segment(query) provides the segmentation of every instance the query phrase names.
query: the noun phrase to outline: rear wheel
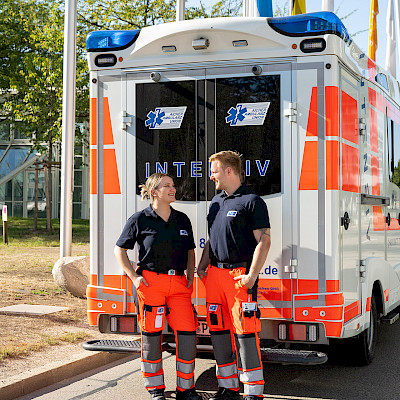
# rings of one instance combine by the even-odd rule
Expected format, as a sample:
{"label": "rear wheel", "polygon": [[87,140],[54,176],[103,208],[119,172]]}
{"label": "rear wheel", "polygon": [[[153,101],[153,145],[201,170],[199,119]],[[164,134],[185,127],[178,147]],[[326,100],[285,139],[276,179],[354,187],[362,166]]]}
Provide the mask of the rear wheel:
{"label": "rear wheel", "polygon": [[362,366],[367,365],[371,363],[374,357],[376,344],[377,340],[377,328],[378,318],[376,302],[374,295],[371,299],[370,322],[370,326],[355,338],[356,342],[356,346],[354,348],[354,360],[357,364]]}

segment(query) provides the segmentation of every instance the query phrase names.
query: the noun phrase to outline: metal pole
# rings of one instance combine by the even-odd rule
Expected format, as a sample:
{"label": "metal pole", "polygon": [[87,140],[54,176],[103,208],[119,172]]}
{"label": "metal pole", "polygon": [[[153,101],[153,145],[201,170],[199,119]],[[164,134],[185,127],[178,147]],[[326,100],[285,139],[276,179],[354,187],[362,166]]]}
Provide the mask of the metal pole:
{"label": "metal pole", "polygon": [[71,256],[72,236],[72,199],[74,143],[75,125],[75,96],[76,74],[76,25],[77,17],[76,0],[65,0],[64,42],[63,79],[63,97],[62,120],[62,145],[61,168],[61,199],[60,222],[60,257]]}
{"label": "metal pole", "polygon": [[177,0],[176,9],[176,21],[183,21],[185,18],[185,0]]}

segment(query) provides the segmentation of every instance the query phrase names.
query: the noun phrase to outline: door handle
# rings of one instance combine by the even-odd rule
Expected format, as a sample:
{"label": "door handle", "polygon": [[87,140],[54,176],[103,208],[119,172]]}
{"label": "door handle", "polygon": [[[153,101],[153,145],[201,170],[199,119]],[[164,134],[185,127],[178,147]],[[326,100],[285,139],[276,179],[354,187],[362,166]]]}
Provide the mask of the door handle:
{"label": "door handle", "polygon": [[347,230],[349,226],[351,219],[350,220],[349,215],[347,211],[345,212],[343,217],[341,217],[341,226],[344,226],[344,229]]}

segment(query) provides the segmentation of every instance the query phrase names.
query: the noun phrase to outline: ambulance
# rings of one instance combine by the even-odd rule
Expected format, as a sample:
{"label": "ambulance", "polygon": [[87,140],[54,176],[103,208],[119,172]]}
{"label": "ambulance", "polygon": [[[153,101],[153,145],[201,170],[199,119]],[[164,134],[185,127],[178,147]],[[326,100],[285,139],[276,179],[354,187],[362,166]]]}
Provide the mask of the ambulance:
{"label": "ambulance", "polygon": [[[136,290],[114,257],[113,248],[128,218],[149,205],[139,197],[139,186],[154,172],[168,172],[175,181],[178,200],[171,206],[188,214],[194,229],[197,262],[207,240],[207,214],[210,201],[216,193],[214,183],[210,181],[209,155],[222,150],[233,150],[242,153],[246,184],[267,203],[271,224],[271,249],[259,277],[258,296],[262,329],[259,333],[264,361],[312,364],[325,362],[327,357],[318,346],[353,341],[349,358],[360,364],[369,364],[374,356],[378,322],[394,323],[399,317],[400,288],[400,86],[396,80],[372,61],[352,40],[340,19],[329,11],[285,17],[245,17],[202,19],[175,22],[129,31],[99,31],[88,34],[87,46],[90,75],[90,152],[91,267],[87,296],[89,322],[105,334],[138,333]],[[200,323],[198,331],[199,351],[210,347],[209,331],[205,321],[206,311],[205,289],[201,281],[195,277],[193,301]],[[96,350],[141,351],[134,341],[88,341],[86,348]],[[173,337],[170,327],[164,333],[165,347],[173,350]],[[132,264],[136,265],[137,251],[127,251]]]}

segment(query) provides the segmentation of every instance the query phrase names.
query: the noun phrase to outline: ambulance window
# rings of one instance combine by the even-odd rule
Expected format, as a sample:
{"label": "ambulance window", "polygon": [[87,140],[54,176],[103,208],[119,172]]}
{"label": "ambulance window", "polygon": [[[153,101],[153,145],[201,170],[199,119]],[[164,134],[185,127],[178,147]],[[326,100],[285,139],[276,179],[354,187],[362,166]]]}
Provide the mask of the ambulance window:
{"label": "ambulance window", "polygon": [[388,141],[389,163],[389,180],[395,184],[400,188],[400,126],[389,119],[388,122]]}
{"label": "ambulance window", "polygon": [[[280,75],[271,75],[269,76],[261,76],[222,78],[216,80],[216,109],[220,111],[216,113],[216,143],[217,151],[228,150],[235,150],[244,156],[245,181],[248,186],[259,195],[267,195],[281,192],[281,174],[280,167],[281,163],[280,156],[281,151],[280,134],[280,122],[281,118],[280,107]],[[246,120],[247,116],[240,121],[240,114],[245,107],[254,115],[258,122],[253,125],[251,120]],[[264,122],[259,117],[266,111]],[[234,122],[233,117],[239,117]],[[244,102],[248,105],[241,106]]]}
{"label": "ambulance window", "polygon": [[180,81],[176,82],[148,83],[136,85],[136,129],[137,193],[140,193],[138,185],[144,183],[149,175],[155,172],[165,172],[173,176],[177,192],[177,200],[196,200],[196,176],[201,174],[201,165],[196,163],[196,134],[195,81]]}

